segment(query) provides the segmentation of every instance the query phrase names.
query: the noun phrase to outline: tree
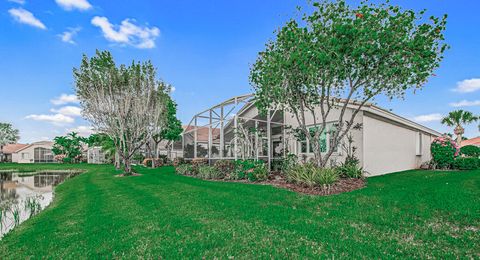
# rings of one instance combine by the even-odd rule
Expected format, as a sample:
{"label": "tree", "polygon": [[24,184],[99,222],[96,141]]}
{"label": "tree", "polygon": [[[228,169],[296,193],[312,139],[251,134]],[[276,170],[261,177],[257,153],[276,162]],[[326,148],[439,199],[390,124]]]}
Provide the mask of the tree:
{"label": "tree", "polygon": [[3,162],[4,156],[3,151],[3,147],[8,144],[12,144],[17,142],[20,139],[19,134],[19,130],[14,128],[10,123],[1,123],[0,121],[0,162]]}
{"label": "tree", "polygon": [[82,153],[82,144],[85,142],[85,138],[81,137],[76,132],[72,132],[64,136],[58,136],[54,138],[54,144],[52,148],[53,155],[63,155],[62,161],[70,163],[71,162],[75,162],[81,157]]}
{"label": "tree", "polygon": [[[333,148],[322,155],[320,147],[320,136],[327,131],[332,131],[332,143],[337,147],[354,124],[354,119],[363,107],[381,94],[389,98],[403,98],[407,91],[421,89],[434,70],[438,67],[448,46],[443,44],[446,21],[446,15],[442,18],[432,17],[427,21],[423,21],[424,11],[404,10],[388,3],[380,4],[371,4],[366,1],[355,7],[348,6],[344,0],[331,2],[325,1],[313,3],[314,11],[310,14],[305,14],[301,21],[291,20],[277,32],[275,40],[268,42],[265,50],[260,53],[250,72],[250,81],[255,91],[256,106],[263,112],[276,109],[283,109],[293,114],[297,121],[300,129],[312,145],[316,164],[321,167],[325,167],[334,150]],[[306,117],[311,117],[317,126],[313,132],[306,125]],[[327,118],[336,117],[334,129],[327,129]],[[346,113],[348,107],[352,109],[352,113]],[[339,111],[338,115],[334,115],[333,110]]]}
{"label": "tree", "polygon": [[[162,126],[162,122],[160,122],[159,132],[153,135],[152,138],[154,145],[155,153],[155,157],[159,158],[158,150],[158,146],[161,141],[166,140],[170,143],[166,145],[168,146],[172,145],[173,142],[181,139],[181,134],[183,130],[181,121],[176,117],[177,111],[177,104],[170,97],[170,96],[165,94],[166,96],[166,122],[164,126]],[[170,87],[167,88],[170,89]]]}
{"label": "tree", "polygon": [[463,125],[464,125],[475,122],[479,120],[479,117],[475,116],[471,112],[462,110],[457,110],[450,112],[447,116],[442,119],[441,123],[451,127],[455,126],[454,133],[457,137],[457,143],[460,144],[463,139],[462,138],[463,133],[464,135],[464,130]]}
{"label": "tree", "polygon": [[117,67],[111,54],[107,51],[97,51],[96,56],[89,58],[84,54],[80,67],[73,70],[77,96],[80,100],[84,115],[98,131],[107,134],[113,141],[124,166],[125,175],[132,174],[131,160],[136,151],[146,143],[164,124],[164,120],[161,119],[165,113],[165,96],[158,94],[165,92],[164,85],[156,79],[156,70],[150,61],[140,63],[132,62],[130,66],[121,65]]}

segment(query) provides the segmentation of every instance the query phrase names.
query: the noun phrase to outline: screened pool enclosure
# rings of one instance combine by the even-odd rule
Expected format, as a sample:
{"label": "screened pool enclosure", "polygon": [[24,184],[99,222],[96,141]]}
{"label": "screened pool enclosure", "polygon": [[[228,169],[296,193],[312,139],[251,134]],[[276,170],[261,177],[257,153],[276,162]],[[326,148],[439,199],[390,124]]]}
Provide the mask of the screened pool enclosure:
{"label": "screened pool enclosure", "polygon": [[223,159],[229,159],[233,160],[242,159],[249,159],[262,160],[266,162],[270,165],[274,160],[283,159],[287,152],[285,147],[288,147],[286,135],[285,119],[283,111],[277,110],[268,111],[265,115],[260,114],[254,105],[253,98],[253,94],[249,94],[231,98],[207,109],[193,116],[190,122],[184,131],[182,141],[183,153],[185,160],[190,160],[194,158],[204,158],[208,159],[210,163],[216,160]]}

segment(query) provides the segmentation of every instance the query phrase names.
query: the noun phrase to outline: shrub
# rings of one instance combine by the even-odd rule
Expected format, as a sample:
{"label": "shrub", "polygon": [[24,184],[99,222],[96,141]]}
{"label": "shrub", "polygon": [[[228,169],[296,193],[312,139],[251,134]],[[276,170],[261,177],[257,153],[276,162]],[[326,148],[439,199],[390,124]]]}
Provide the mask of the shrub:
{"label": "shrub", "polygon": [[247,174],[247,177],[249,181],[263,181],[267,179],[268,178],[268,174],[269,172],[266,165],[263,163],[259,164],[256,164],[254,168],[250,169]]}
{"label": "shrub", "polygon": [[431,153],[432,159],[435,165],[439,168],[447,169],[453,167],[454,160],[459,154],[459,150],[458,146],[455,141],[453,141],[450,137],[446,136],[435,138],[431,145]]}
{"label": "shrub", "polygon": [[184,164],[184,159],[182,158],[174,158],[173,160],[173,164],[172,162],[173,166],[174,166],[176,167],[182,164]]}
{"label": "shrub", "polygon": [[147,158],[143,160],[143,165],[146,167],[152,167],[152,162],[154,166],[154,168],[163,166],[164,164],[164,163],[163,159],[159,158]]}
{"label": "shrub", "polygon": [[339,175],[348,178],[362,178],[363,176],[363,168],[359,167],[357,163],[351,163],[345,163],[338,167],[336,169]]}
{"label": "shrub", "polygon": [[198,174],[197,176],[204,179],[221,179],[225,177],[225,174],[220,171],[214,167],[212,166],[202,165],[198,167]]}
{"label": "shrub", "polygon": [[208,163],[208,159],[204,158],[193,158],[191,164],[195,167],[197,167],[203,165],[207,165]]}
{"label": "shrub", "polygon": [[479,147],[472,145],[466,145],[468,146],[461,147],[460,150],[460,154],[461,154],[467,157],[480,157],[480,147]]}
{"label": "shrub", "polygon": [[142,153],[135,153],[132,158],[135,161],[139,163],[144,161],[145,157]]}
{"label": "shrub", "polygon": [[193,175],[193,169],[192,165],[186,164],[181,164],[176,167],[176,171],[178,174],[185,175]]}
{"label": "shrub", "polygon": [[456,158],[453,165],[455,169],[464,170],[472,170],[479,169],[480,167],[480,160],[479,158],[471,157],[459,157],[457,158]]}
{"label": "shrub", "polygon": [[236,160],[235,163],[235,171],[229,179],[247,179],[251,181],[264,180],[268,178],[268,174],[269,172],[264,162],[263,161],[247,160]]}
{"label": "shrub", "polygon": [[320,186],[328,186],[336,182],[339,177],[338,173],[335,169],[325,168],[319,168],[312,163],[308,163],[304,164],[295,166],[286,171],[286,175],[287,181],[301,185],[304,185],[309,187]]}
{"label": "shrub", "polygon": [[214,163],[214,167],[221,172],[226,176],[229,176],[233,174],[235,170],[235,165],[233,161],[229,160],[219,160]]}

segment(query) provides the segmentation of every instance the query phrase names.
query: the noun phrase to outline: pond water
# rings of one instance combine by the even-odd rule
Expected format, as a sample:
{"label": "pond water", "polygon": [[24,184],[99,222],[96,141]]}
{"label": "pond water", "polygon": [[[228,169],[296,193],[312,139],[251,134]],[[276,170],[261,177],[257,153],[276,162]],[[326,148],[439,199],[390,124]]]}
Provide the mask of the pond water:
{"label": "pond water", "polygon": [[0,170],[0,239],[8,232],[15,227],[32,216],[44,209],[50,204],[54,196],[54,187],[69,178],[78,175],[81,171],[49,171],[27,172],[20,172],[13,170]]}

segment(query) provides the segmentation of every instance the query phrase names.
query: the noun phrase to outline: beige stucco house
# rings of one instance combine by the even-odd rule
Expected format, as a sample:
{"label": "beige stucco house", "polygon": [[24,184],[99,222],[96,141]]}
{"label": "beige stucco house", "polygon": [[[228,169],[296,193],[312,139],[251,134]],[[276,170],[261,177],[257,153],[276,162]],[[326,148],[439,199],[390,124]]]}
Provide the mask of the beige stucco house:
{"label": "beige stucco house", "polygon": [[[286,111],[270,111],[269,115],[261,115],[253,104],[252,95],[244,95],[227,100],[194,116],[183,134],[183,155],[187,160],[198,157],[207,158],[211,161],[222,159],[255,159],[267,161],[271,165],[283,158],[288,154],[294,154],[301,160],[311,160],[313,156],[308,140],[297,140],[290,130],[298,127],[298,122],[292,114]],[[421,164],[430,160],[430,145],[434,138],[441,135],[440,133],[372,104],[366,104],[356,116],[355,122],[362,125],[362,129],[350,131],[356,148],[356,155],[367,176],[372,176],[406,170],[419,168]],[[346,153],[342,144],[336,147],[331,147],[330,131],[326,131],[321,138],[321,145],[323,154],[334,148],[334,155],[330,158],[329,165],[338,165],[345,160]],[[327,119],[327,126],[332,129],[339,117],[340,109],[333,109]],[[356,107],[355,104],[349,104],[345,114],[345,120],[350,117]],[[306,123],[307,127],[315,127],[313,117],[307,114]],[[318,116],[321,108],[316,108]]]}
{"label": "beige stucco house", "polygon": [[35,142],[25,146],[15,151],[12,155],[12,162],[17,163],[51,163],[55,162],[53,153],[52,152],[53,142],[47,141],[41,141],[39,142]]}

